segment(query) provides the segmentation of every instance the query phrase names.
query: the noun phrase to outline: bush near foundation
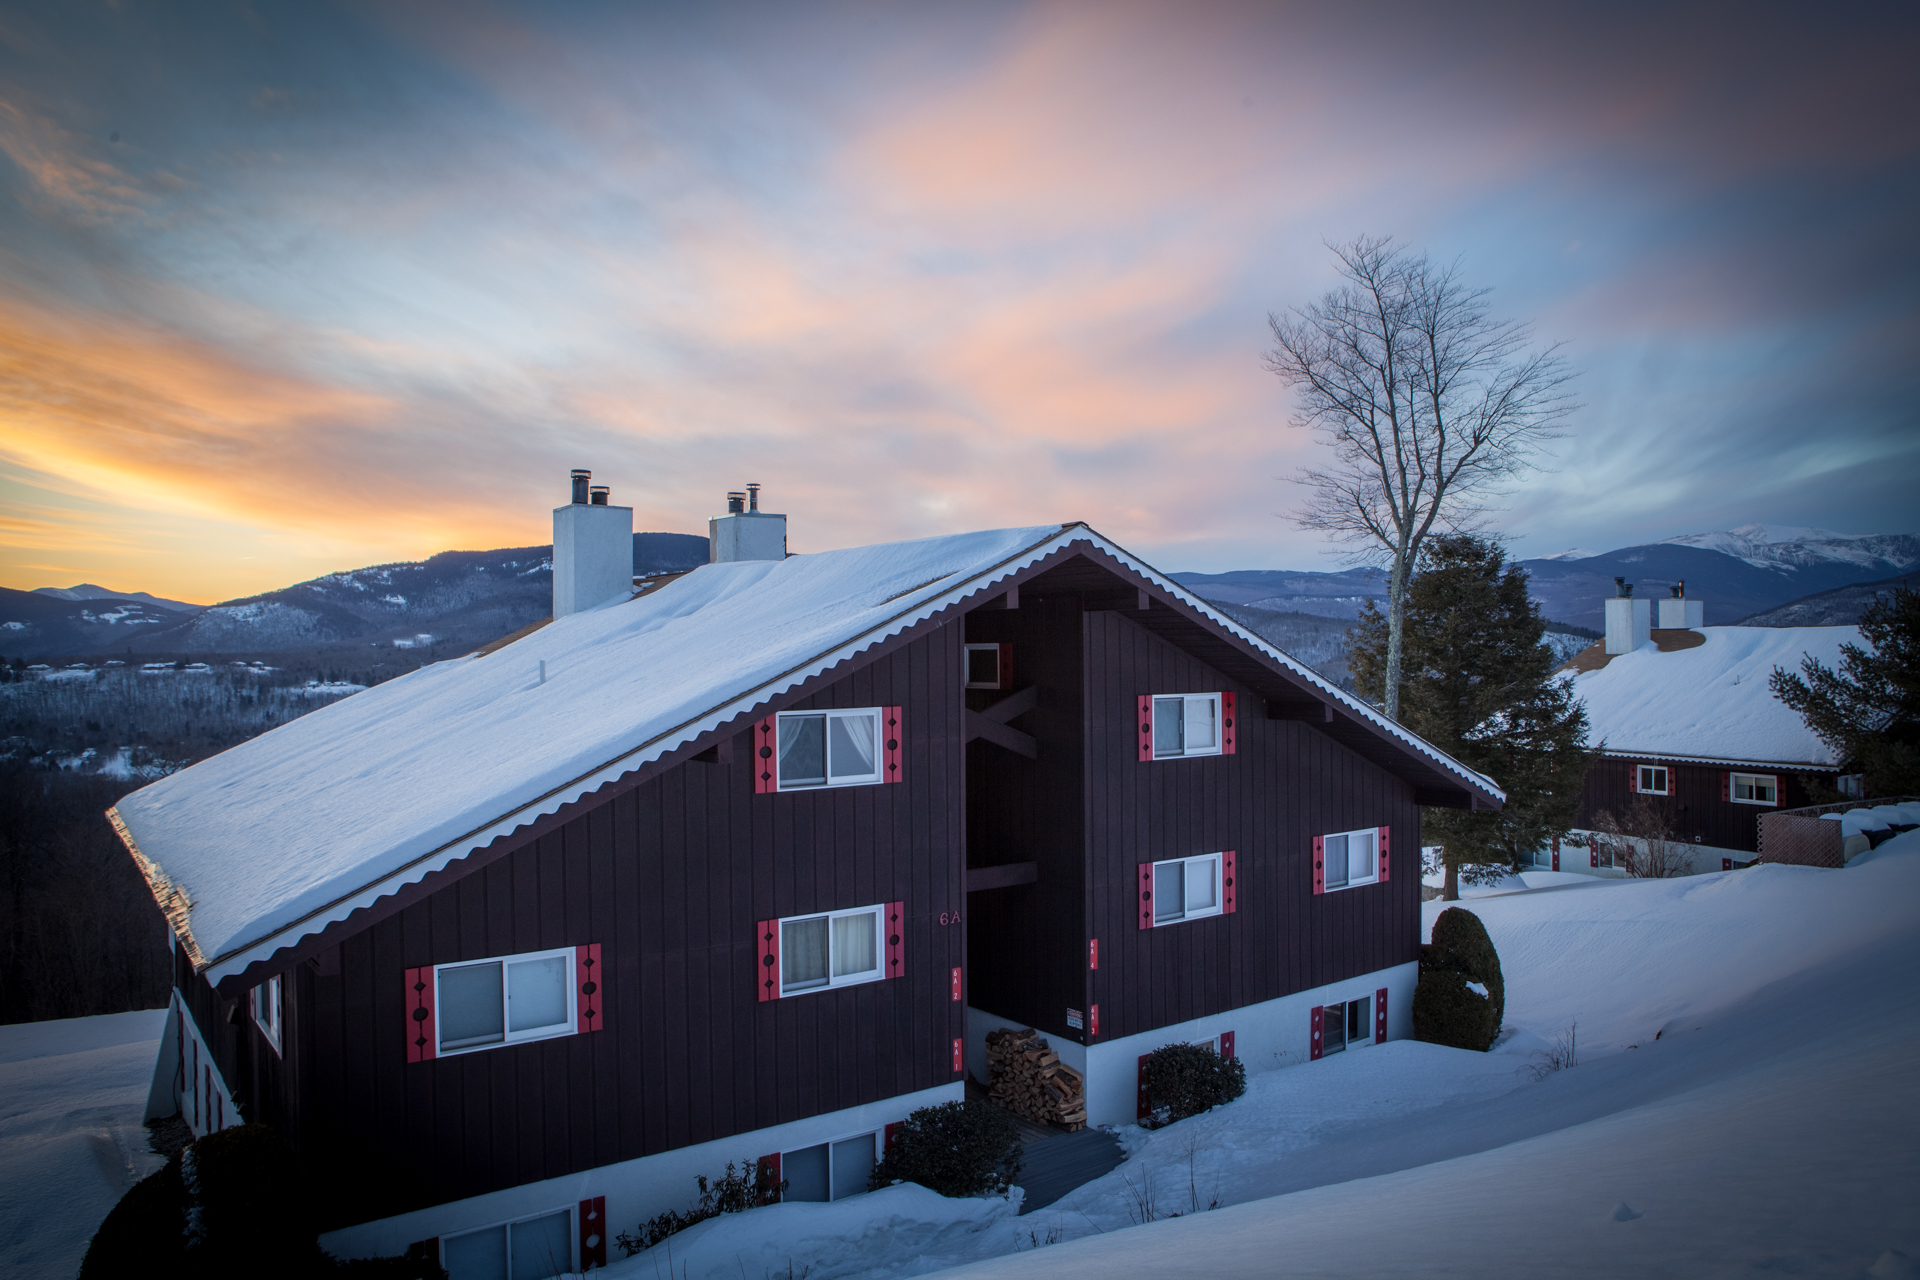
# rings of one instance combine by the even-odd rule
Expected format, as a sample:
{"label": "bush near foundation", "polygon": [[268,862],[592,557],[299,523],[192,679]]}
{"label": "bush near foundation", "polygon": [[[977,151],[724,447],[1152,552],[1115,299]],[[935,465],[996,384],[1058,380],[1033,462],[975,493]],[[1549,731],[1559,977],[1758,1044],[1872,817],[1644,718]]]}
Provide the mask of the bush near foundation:
{"label": "bush near foundation", "polygon": [[[1457,907],[1442,912],[1433,927],[1432,944],[1422,946],[1412,1011],[1416,1039],[1463,1049],[1486,1052],[1498,1037],[1504,1014],[1504,985],[1497,953],[1480,919],[1470,911]],[[1470,983],[1484,988],[1484,995],[1473,989]]]}
{"label": "bush near foundation", "polygon": [[1011,1187],[1021,1167],[1022,1147],[1014,1120],[1007,1112],[989,1102],[971,1100],[941,1104],[914,1111],[896,1130],[884,1158],[870,1177],[869,1189],[878,1190],[899,1181],[912,1181],[950,1198],[1004,1194]]}
{"label": "bush near foundation", "polygon": [[1140,1068],[1140,1082],[1150,1110],[1145,1126],[1154,1129],[1212,1109],[1240,1097],[1245,1091],[1245,1067],[1238,1059],[1225,1059],[1209,1044],[1166,1044],[1150,1053]]}

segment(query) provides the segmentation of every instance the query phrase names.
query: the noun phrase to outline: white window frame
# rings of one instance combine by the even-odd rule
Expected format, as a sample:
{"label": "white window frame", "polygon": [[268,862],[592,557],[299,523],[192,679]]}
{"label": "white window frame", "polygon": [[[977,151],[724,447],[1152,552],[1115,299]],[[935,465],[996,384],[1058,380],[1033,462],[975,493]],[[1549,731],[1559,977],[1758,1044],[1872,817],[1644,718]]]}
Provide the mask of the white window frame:
{"label": "white window frame", "polygon": [[508,1232],[507,1253],[510,1276],[512,1254],[511,1233],[514,1226],[542,1220],[563,1212],[567,1214],[569,1256],[567,1262],[568,1270],[557,1274],[562,1276],[578,1274],[579,1223],[576,1217],[577,1204],[555,1205],[542,1211],[495,1222],[442,1236],[438,1240],[439,1255],[437,1259],[444,1268],[446,1260],[445,1251],[450,1241],[482,1232],[504,1229]]}
{"label": "white window frame", "polygon": [[[857,1138],[865,1137],[871,1140],[873,1145],[873,1165],[877,1168],[884,1158],[882,1147],[882,1130],[854,1131],[819,1143],[810,1143],[805,1147],[782,1151],[781,1178],[786,1179],[789,1158],[793,1155],[817,1146],[827,1147],[829,1161],[827,1182],[829,1197],[825,1204],[866,1193],[865,1188],[842,1198],[832,1196],[833,1178],[832,1160],[834,1147]],[[795,1201],[795,1203],[820,1203],[811,1201]],[[785,1192],[781,1199],[785,1202]]]}
{"label": "white window frame", "polygon": [[[776,789],[780,791],[813,791],[843,787],[881,784],[884,780],[884,707],[865,707],[861,708],[820,709],[779,713],[776,718],[774,751],[775,759]],[[829,758],[823,758],[822,768],[828,776],[824,782],[803,781],[790,783],[782,776],[779,725],[790,719],[824,717],[829,720],[871,715],[873,727],[873,770],[871,774],[837,779],[832,777]],[[829,725],[822,751],[830,751],[831,730]]]}
{"label": "white window frame", "polygon": [[[1671,794],[1672,778],[1671,770],[1666,766],[1636,765],[1636,793],[1666,796]],[[1648,785],[1648,775],[1657,771],[1664,785],[1658,788]]]}
{"label": "white window frame", "polygon": [[[1322,893],[1332,893],[1379,883],[1379,827],[1367,827],[1340,832],[1325,833],[1320,837],[1322,842]],[[1370,874],[1364,879],[1349,879],[1337,885],[1332,883],[1327,873],[1330,869],[1325,856],[1325,845],[1327,841],[1344,836],[1350,839],[1356,835],[1369,837],[1373,843],[1373,855]],[[1348,869],[1352,865],[1349,854]]]}
{"label": "white window frame", "polygon": [[283,1055],[284,1009],[282,977],[276,974],[254,988],[250,994],[249,1003],[254,1022],[277,1054]]}
{"label": "white window frame", "polygon": [[[1728,798],[1732,803],[1765,807],[1778,807],[1780,792],[1778,775],[1770,775],[1730,772],[1728,779]],[[1751,784],[1764,782],[1771,787],[1773,795],[1771,800],[1740,798],[1737,793],[1742,779]]]}
{"label": "white window frame", "polygon": [[[492,956],[434,966],[435,1051],[437,1057],[447,1057],[502,1048],[513,1045],[577,1034],[578,1004],[574,970],[576,948],[567,947],[502,956]],[[444,1007],[439,985],[442,972],[498,963],[501,967],[502,989],[502,1039],[485,1043],[448,1048],[441,1041],[440,1010]],[[544,959],[564,956],[569,977],[563,1006],[566,1012],[566,1022],[516,1032],[511,1030],[511,988],[507,980],[506,965]]]}
{"label": "white window frame", "polygon": [[[1323,1058],[1334,1052],[1343,1052],[1352,1048],[1369,1046],[1374,1043],[1377,993],[1367,993],[1362,996],[1323,1005],[1321,1031]],[[1338,1048],[1328,1048],[1327,1015],[1335,1009],[1339,1009],[1342,1043]],[[1350,1006],[1357,1003],[1364,1003],[1366,1007],[1362,1021],[1361,1034],[1356,1041],[1349,1033]]]}
{"label": "white window frame", "polygon": [[[883,979],[886,972],[886,943],[884,930],[885,904],[874,905],[824,912],[808,913],[779,919],[776,924],[780,939],[780,998],[790,998],[862,984]],[[828,970],[826,982],[790,988],[785,977],[788,950],[785,937],[785,928],[788,924],[815,919],[828,919]],[[842,977],[835,976],[832,971],[832,920],[871,913],[874,922],[875,968],[870,972]]]}
{"label": "white window frame", "polygon": [[[963,664],[964,687],[970,689],[989,689],[996,690],[1002,688],[1006,673],[1001,668],[1002,646],[998,643],[970,643],[964,645]],[[995,665],[995,679],[991,682],[976,682],[971,679],[971,656],[975,651],[990,652],[994,655]]]}
{"label": "white window frame", "polygon": [[[1153,760],[1178,759],[1223,755],[1223,741],[1225,734],[1222,718],[1222,698],[1219,692],[1209,693],[1152,695],[1150,706],[1150,721],[1153,740]],[[1211,748],[1186,749],[1184,725],[1186,707],[1196,703],[1211,703],[1216,740]],[[1178,750],[1162,751],[1157,728],[1159,720],[1158,711],[1161,702],[1176,700],[1182,700],[1182,741]]]}
{"label": "white window frame", "polygon": [[[1158,928],[1224,914],[1223,857],[1219,852],[1158,861],[1152,864],[1156,896],[1153,927]],[[1157,892],[1158,876],[1160,867],[1180,864],[1183,869],[1183,889],[1191,874],[1187,867],[1198,864],[1211,864],[1214,892],[1214,902],[1211,908],[1197,911],[1185,910],[1180,915],[1161,918],[1158,912]]]}

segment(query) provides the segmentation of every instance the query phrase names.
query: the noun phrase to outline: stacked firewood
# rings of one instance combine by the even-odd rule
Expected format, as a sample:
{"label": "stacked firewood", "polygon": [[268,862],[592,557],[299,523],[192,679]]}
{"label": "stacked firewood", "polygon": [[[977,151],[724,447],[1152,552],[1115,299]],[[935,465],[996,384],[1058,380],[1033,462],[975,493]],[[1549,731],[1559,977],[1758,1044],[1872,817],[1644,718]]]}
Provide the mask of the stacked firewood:
{"label": "stacked firewood", "polygon": [[1044,1038],[1029,1028],[1018,1030],[996,1030],[986,1035],[989,1069],[988,1098],[1020,1115],[1076,1131],[1085,1128],[1087,1117],[1083,1078],[1062,1062]]}

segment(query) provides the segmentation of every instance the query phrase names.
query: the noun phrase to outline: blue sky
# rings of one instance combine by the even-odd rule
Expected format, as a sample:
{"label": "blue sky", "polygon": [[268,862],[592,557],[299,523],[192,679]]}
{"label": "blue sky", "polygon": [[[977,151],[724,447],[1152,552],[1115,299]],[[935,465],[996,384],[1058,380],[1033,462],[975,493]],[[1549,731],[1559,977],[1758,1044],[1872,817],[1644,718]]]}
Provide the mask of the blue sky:
{"label": "blue sky", "polygon": [[0,11],[0,584],[21,587],[89,581],[201,600],[235,597],[327,571],[450,549],[544,542],[570,466],[590,466],[645,528],[699,531],[730,488],[761,480],[802,550],[987,527],[1081,518],[1168,570],[1334,566],[1323,542],[1286,519],[1302,495],[1284,479],[1318,455],[1262,361],[1268,312],[1311,300],[1334,281],[1325,241],[1385,233],[1460,267],[1581,371],[1571,432],[1494,521],[1520,555],[1606,548],[1758,520],[1860,533],[1913,531],[1920,466],[1920,252],[1911,229],[1920,203],[1920,25],[1910,8],[1862,6],[901,4],[666,6],[101,4],[81,1]]}

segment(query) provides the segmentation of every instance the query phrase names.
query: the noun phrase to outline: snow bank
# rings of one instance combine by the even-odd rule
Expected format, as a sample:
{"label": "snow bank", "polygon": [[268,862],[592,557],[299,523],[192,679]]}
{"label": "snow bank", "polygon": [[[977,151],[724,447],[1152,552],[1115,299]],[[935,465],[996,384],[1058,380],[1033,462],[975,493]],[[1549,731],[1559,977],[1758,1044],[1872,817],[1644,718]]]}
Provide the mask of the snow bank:
{"label": "snow bank", "polygon": [[1803,657],[1811,656],[1832,667],[1838,664],[1842,644],[1862,644],[1858,627],[1776,628],[1706,627],[1703,645],[1664,654],[1650,643],[1612,659],[1605,667],[1573,677],[1574,689],[1589,713],[1590,739],[1614,754],[1835,766],[1832,750],[1811,733],[1802,719],[1773,696],[1768,678],[1775,667],[1798,673]]}
{"label": "snow bank", "polygon": [[0,1207],[0,1276],[40,1277],[73,1275],[97,1226],[130,1186],[165,1163],[148,1148],[142,1120],[166,1013],[165,1009],[0,1027]]}

